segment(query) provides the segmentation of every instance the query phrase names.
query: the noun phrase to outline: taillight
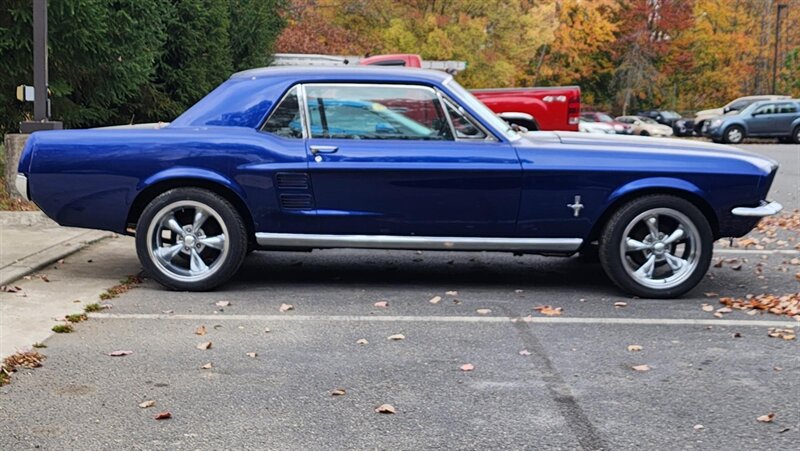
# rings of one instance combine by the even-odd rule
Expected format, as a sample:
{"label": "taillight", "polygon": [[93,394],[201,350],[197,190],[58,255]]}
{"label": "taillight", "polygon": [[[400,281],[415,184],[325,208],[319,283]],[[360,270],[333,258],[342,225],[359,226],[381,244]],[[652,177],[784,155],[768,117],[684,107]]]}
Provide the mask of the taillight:
{"label": "taillight", "polygon": [[579,119],[581,107],[580,98],[579,92],[576,96],[571,96],[569,99],[567,114],[568,112],[568,123],[571,125],[575,125],[579,123]]}

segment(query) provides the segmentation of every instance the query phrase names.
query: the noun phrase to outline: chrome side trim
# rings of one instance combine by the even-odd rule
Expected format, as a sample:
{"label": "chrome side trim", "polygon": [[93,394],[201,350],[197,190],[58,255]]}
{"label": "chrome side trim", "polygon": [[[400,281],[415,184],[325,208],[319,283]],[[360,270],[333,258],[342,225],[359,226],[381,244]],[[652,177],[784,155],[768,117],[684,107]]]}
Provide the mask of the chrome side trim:
{"label": "chrome side trim", "polygon": [[28,182],[27,177],[23,174],[17,174],[15,181],[15,186],[20,195],[30,202],[30,198],[28,194]]}
{"label": "chrome side trim", "polygon": [[762,217],[774,215],[781,211],[784,207],[779,203],[774,201],[767,203],[766,201],[762,201],[760,207],[737,207],[732,209],[731,213],[736,216],[755,217]]}
{"label": "chrome side trim", "polygon": [[521,251],[544,252],[560,252],[569,253],[577,251],[583,242],[581,238],[505,238],[483,237],[437,237],[415,236],[367,235],[334,235],[312,234],[270,233],[256,233],[256,239],[259,246],[272,247],[309,248],[357,248],[380,249],[431,250],[475,251]]}

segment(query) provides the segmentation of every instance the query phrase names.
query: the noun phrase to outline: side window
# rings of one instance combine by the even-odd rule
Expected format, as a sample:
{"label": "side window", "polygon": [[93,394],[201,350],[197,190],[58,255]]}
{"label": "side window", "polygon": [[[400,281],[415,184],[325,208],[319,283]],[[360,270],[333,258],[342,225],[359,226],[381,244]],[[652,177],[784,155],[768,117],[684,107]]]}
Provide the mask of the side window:
{"label": "side window", "polygon": [[792,103],[782,103],[777,105],[777,111],[776,111],[778,114],[795,113],[798,111],[796,104]]}
{"label": "side window", "polygon": [[444,101],[454,129],[455,133],[457,139],[471,139],[482,140],[486,139],[487,135],[478,125],[461,107],[456,106],[453,102],[446,98]]}
{"label": "side window", "polygon": [[343,85],[306,85],[306,94],[311,134],[313,138],[368,139],[439,140],[453,140],[452,133],[435,91],[429,88],[417,86]]}
{"label": "side window", "polygon": [[294,87],[285,97],[272,113],[262,128],[262,131],[271,133],[286,138],[302,138],[302,124],[300,116],[298,93],[298,88]]}
{"label": "side window", "polygon": [[753,114],[756,115],[769,115],[774,114],[774,104],[767,104],[756,108],[756,109]]}

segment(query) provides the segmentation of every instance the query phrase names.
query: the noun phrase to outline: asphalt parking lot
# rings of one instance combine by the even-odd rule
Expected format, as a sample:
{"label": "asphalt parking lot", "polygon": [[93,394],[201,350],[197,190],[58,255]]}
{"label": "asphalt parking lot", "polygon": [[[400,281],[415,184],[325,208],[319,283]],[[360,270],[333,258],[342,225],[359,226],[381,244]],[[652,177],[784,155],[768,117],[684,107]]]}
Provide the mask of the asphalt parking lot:
{"label": "asphalt parking lot", "polygon": [[[778,226],[752,234],[760,247],[719,244],[714,265],[703,283],[684,298],[673,300],[632,299],[615,289],[598,265],[573,258],[430,252],[334,250],[305,253],[255,253],[234,281],[216,293],[169,292],[147,279],[67,334],[56,335],[46,341],[44,366],[15,374],[12,383],[0,389],[0,449],[588,449],[796,449],[800,440],[800,343],[768,336],[769,327],[800,326],[799,322],[775,314],[719,313],[719,297],[766,293],[783,294],[799,292],[798,231]],[[800,207],[800,145],[754,145],[745,147],[777,159],[783,165],[771,193],[790,213]],[[103,241],[69,258],[57,277],[69,278],[71,272],[102,271],[106,261],[129,258],[128,275],[141,271],[130,238]],[[558,316],[546,316],[534,308],[545,305],[563,309]],[[375,413],[376,406],[393,405],[395,414]],[[167,410],[173,418],[157,422],[153,416]],[[774,412],[773,422],[758,422],[757,417]],[[109,352],[131,350],[132,354],[111,358]],[[155,406],[141,409],[140,402],[155,400]],[[40,280],[24,282],[33,291]],[[211,341],[208,350],[196,346]]]}

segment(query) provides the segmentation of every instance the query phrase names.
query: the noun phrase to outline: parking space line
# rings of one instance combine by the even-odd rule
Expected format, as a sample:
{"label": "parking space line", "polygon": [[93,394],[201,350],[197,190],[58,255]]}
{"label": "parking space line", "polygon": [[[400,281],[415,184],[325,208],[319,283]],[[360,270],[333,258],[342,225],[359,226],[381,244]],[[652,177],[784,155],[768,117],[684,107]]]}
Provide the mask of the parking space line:
{"label": "parking space line", "polygon": [[537,324],[563,324],[568,325],[579,324],[622,325],[666,325],[685,326],[698,325],[782,327],[800,324],[790,319],[780,320],[758,320],[666,318],[615,318],[593,317],[530,317],[524,318],[453,316],[375,316],[353,315],[251,315],[233,314],[229,315],[179,314],[137,314],[91,313],[89,318],[106,319],[139,320],[181,320],[204,321],[265,321],[274,322],[311,321],[334,322],[430,322],[453,323],[506,323],[517,322]]}
{"label": "parking space line", "polygon": [[759,255],[763,254],[768,255],[776,254],[785,255],[796,255],[800,254],[800,250],[788,249],[772,249],[770,250],[766,249],[762,250],[750,249],[744,249],[724,248],[722,249],[714,249],[714,254],[742,254],[749,255],[747,254]]}

